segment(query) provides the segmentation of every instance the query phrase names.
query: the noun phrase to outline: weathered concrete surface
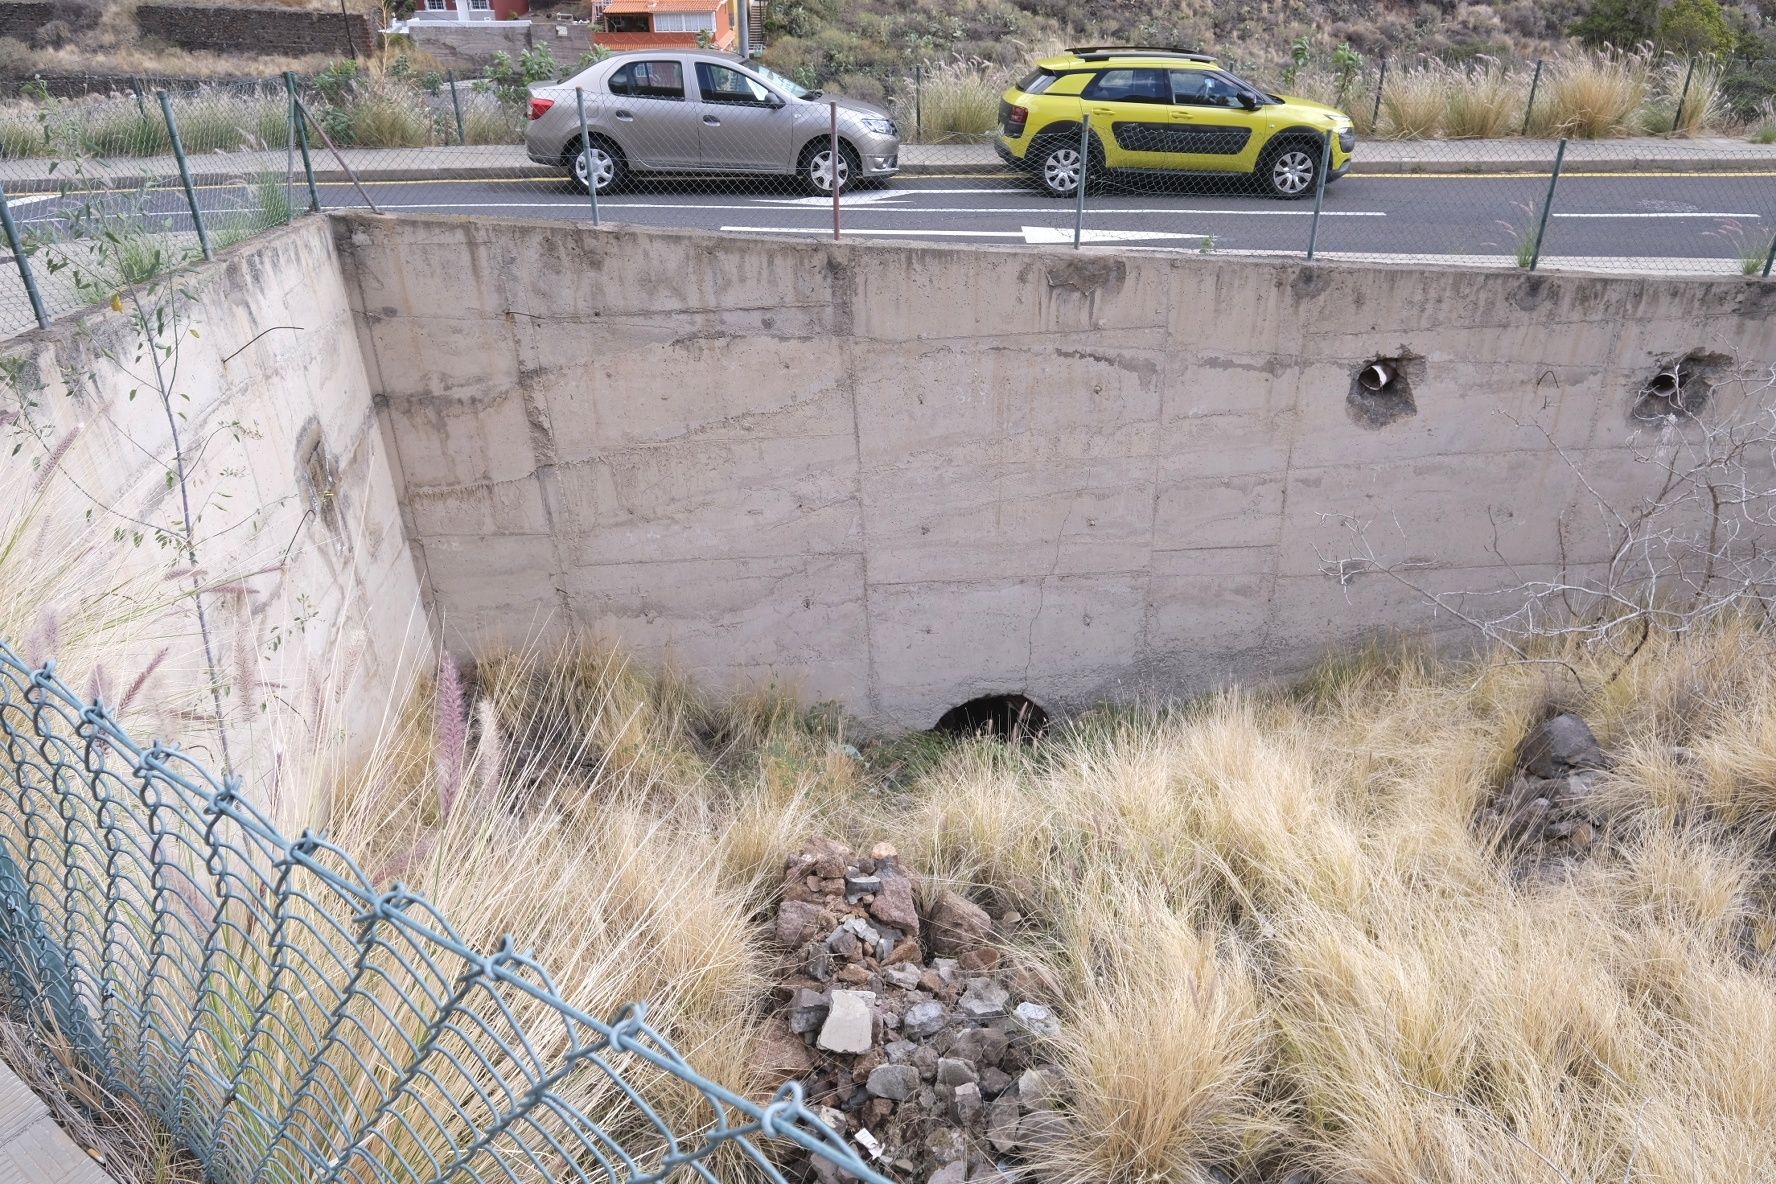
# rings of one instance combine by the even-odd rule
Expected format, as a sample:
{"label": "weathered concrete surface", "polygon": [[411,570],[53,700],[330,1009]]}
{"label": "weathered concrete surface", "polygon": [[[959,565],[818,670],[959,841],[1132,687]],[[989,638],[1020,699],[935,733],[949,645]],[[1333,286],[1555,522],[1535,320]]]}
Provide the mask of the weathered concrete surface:
{"label": "weathered concrete surface", "polygon": [[4,1063],[0,1063],[0,1184],[108,1184],[111,1178],[57,1125],[46,1107]]}
{"label": "weathered concrete surface", "polygon": [[[1344,517],[1370,522],[1376,546],[1437,590],[1500,584],[1606,554],[1607,536],[1561,448],[1606,496],[1628,497],[1650,478],[1626,456],[1631,398],[1661,359],[1699,349],[1767,363],[1776,353],[1768,285],[1321,267],[1180,256],[780,242],[539,222],[337,215],[334,223],[413,543],[434,617],[456,636],[521,639],[578,627],[615,634],[718,685],[780,675],[885,727],[929,727],[944,709],[979,694],[1023,691],[1053,711],[1141,692],[1179,693],[1298,668],[1331,646],[1381,630],[1440,628],[1416,593],[1381,575],[1337,580],[1326,568],[1356,553]],[[1416,414],[1376,427],[1347,406],[1353,372],[1373,355],[1414,353]]]}
{"label": "weathered concrete surface", "polygon": [[[162,734],[195,751],[218,773],[223,762],[193,592],[206,609],[232,759],[255,798],[288,825],[305,824],[315,803],[296,802],[291,791],[309,757],[344,736],[366,743],[413,666],[429,662],[430,644],[418,587],[329,228],[311,218],[235,248],[162,287],[142,289],[143,315],[166,326],[156,337],[173,415],[157,394],[154,351],[146,350],[133,304],[71,316],[0,345],[8,380],[0,389],[6,448],[0,455],[0,488],[40,501],[10,520],[20,533],[12,588],[28,569],[43,583],[29,594],[0,602],[25,619],[0,619],[0,635],[23,647],[30,662],[54,657],[75,687],[133,703],[125,721],[144,738]],[[187,464],[198,555],[197,573],[174,541],[182,517],[172,432],[175,422]]]}

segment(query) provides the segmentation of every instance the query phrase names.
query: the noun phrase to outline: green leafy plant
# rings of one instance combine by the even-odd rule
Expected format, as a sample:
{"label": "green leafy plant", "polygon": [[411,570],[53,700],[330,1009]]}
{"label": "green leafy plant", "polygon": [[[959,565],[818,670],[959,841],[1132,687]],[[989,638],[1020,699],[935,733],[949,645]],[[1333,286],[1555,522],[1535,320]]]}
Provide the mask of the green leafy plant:
{"label": "green leafy plant", "polygon": [[1288,63],[1282,68],[1281,79],[1284,87],[1293,87],[1301,70],[1308,65],[1311,59],[1311,42],[1308,37],[1303,36],[1295,38],[1290,46]]}
{"label": "green leafy plant", "polygon": [[1337,105],[1342,106],[1346,103],[1350,91],[1363,67],[1364,60],[1362,55],[1347,42],[1341,44],[1334,50],[1331,59],[1337,81]]}

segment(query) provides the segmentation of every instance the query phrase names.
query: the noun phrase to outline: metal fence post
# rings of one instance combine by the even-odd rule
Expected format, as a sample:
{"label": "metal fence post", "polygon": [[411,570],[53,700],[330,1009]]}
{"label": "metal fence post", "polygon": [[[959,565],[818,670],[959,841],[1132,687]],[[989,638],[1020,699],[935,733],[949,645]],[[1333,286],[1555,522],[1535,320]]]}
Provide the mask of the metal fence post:
{"label": "metal fence post", "polygon": [[1317,174],[1314,204],[1307,250],[1307,261],[1313,261],[1315,254],[1318,228],[1327,178],[1329,172],[1332,153],[1332,133],[1328,130],[1322,134],[1322,150],[1320,166]]}
{"label": "metal fence post", "polygon": [[841,237],[840,204],[840,177],[839,173],[840,157],[837,123],[837,108],[836,101],[829,101],[830,123],[829,156],[829,180],[832,193],[833,239],[836,243]]}
{"label": "metal fence post", "polygon": [[132,77],[130,81],[131,88],[137,104],[140,118],[147,120],[144,96],[141,83],[139,78]]}
{"label": "metal fence post", "polygon": [[585,110],[583,88],[576,87],[576,100],[582,146],[582,154],[585,161],[588,192],[593,225],[598,226],[600,221],[597,197],[597,183],[593,171],[593,164],[590,152],[589,133]]}
{"label": "metal fence post", "polygon": [[48,328],[49,320],[26,253],[17,230],[3,186],[0,186],[0,219],[10,249],[13,255],[39,328]]}
{"label": "metal fence post", "polygon": [[206,260],[213,258],[213,254],[192,180],[190,171],[174,115],[169,93],[163,89],[157,93],[191,212],[202,253]]}
{"label": "metal fence post", "polygon": [[915,140],[922,143],[922,63],[916,63],[914,76],[915,88]]}
{"label": "metal fence post", "polygon": [[1532,272],[1537,269],[1559,177],[1568,140],[1562,138],[1559,142],[1543,206],[1541,211],[1528,270]]}
{"label": "metal fence post", "polygon": [[1081,247],[1086,190],[1089,171],[1090,119],[1089,113],[1082,113],[1078,175],[1076,188],[1075,219],[1073,237],[1073,245],[1076,249]]}
{"label": "metal fence post", "polygon": [[1776,264],[1776,235],[1772,235],[1771,244],[1761,271],[1761,276],[1768,279],[1771,275],[1773,264]]}
{"label": "metal fence post", "polygon": [[1673,121],[1672,134],[1676,134],[1680,128],[1689,90],[1693,77],[1695,65],[1695,57],[1692,56],[1689,60],[1679,99]]}
{"label": "metal fence post", "polygon": [[302,108],[297,97],[296,77],[293,71],[286,71],[284,76],[289,97],[290,116],[295,132],[295,138],[302,161],[309,195],[310,212],[319,212],[321,208],[315,176],[306,135],[306,124]]}
{"label": "metal fence post", "polygon": [[453,69],[447,71],[447,77],[459,140],[459,145],[466,145],[466,135],[464,119]]}
{"label": "metal fence post", "polygon": [[1534,104],[1536,99],[1544,64],[1542,59],[1537,58],[1528,97],[1521,132],[1521,136],[1528,136],[1530,127]]}
{"label": "metal fence post", "polygon": [[1373,135],[1379,123],[1379,118],[1388,67],[1388,58],[1384,53],[1380,61],[1378,81],[1374,101],[1371,121],[1370,134]]}

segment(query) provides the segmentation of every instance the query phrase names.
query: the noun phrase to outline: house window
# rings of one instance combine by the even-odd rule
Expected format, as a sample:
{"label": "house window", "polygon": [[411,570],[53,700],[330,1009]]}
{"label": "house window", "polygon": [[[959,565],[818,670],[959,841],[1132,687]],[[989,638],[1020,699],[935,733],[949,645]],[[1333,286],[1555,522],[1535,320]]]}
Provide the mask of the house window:
{"label": "house window", "polygon": [[491,11],[491,0],[469,0],[469,9],[476,11]]}
{"label": "house window", "polygon": [[715,21],[713,13],[663,13],[654,15],[654,32],[681,32],[714,31]]}
{"label": "house window", "polygon": [[448,4],[448,0],[426,0],[425,8],[429,11],[443,11],[447,10]]}

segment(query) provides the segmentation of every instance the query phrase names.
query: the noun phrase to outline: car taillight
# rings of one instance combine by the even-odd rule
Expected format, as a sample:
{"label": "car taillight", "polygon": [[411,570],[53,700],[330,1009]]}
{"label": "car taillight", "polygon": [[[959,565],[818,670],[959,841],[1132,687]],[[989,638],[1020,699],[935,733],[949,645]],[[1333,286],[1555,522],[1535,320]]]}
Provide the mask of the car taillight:
{"label": "car taillight", "polygon": [[1008,122],[1017,125],[1022,125],[1026,123],[1028,118],[1028,111],[1026,107],[1019,105],[1013,105],[1008,112]]}
{"label": "car taillight", "polygon": [[539,118],[554,105],[554,101],[546,98],[530,97],[528,105],[528,118],[533,121]]}

